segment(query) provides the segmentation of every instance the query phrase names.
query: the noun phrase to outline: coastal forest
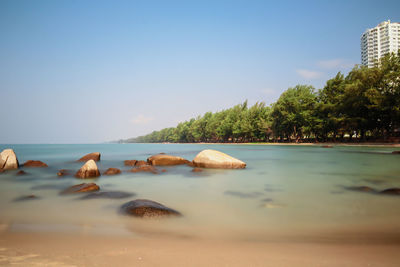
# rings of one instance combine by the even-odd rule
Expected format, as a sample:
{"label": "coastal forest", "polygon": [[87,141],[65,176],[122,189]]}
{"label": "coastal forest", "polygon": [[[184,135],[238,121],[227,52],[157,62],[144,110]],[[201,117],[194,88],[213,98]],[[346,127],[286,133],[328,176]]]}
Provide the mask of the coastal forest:
{"label": "coastal forest", "polygon": [[309,85],[297,85],[284,91],[276,102],[268,106],[263,102],[259,102],[250,107],[246,101],[231,108],[214,113],[208,112],[203,115],[180,123],[175,127],[167,128],[142,136],[120,141],[125,142],[154,143],[165,142],[193,143],[198,142],[232,143],[251,142],[336,142],[391,141],[400,139],[400,50],[396,53],[388,54],[379,60],[372,69],[357,65],[345,76],[340,72],[334,77],[327,81],[324,87],[318,90]]}

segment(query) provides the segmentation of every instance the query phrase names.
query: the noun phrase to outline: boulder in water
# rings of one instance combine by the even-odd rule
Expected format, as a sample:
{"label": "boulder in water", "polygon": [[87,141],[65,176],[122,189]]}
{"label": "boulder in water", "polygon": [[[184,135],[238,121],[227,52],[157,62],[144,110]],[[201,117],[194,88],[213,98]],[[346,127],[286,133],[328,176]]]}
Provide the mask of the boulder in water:
{"label": "boulder in water", "polygon": [[23,165],[25,167],[47,167],[49,166],[45,163],[41,161],[35,160],[30,160],[26,161]]}
{"label": "boulder in water", "polygon": [[154,166],[168,166],[185,164],[189,163],[189,161],[183,158],[176,156],[169,155],[165,154],[157,154],[159,155],[154,155],[148,158],[147,161],[150,164]]}
{"label": "boulder in water", "polygon": [[94,178],[100,176],[100,173],[96,164],[94,160],[89,160],[81,167],[75,175],[76,178],[83,178],[81,179],[90,178]]}
{"label": "boulder in water", "polygon": [[89,160],[100,161],[100,158],[101,156],[99,152],[92,152],[94,153],[90,153],[84,156],[77,161],[84,162],[85,162]]}
{"label": "boulder in water", "polygon": [[19,167],[19,163],[15,153],[12,149],[4,149],[0,154],[0,170],[5,170],[18,169]]}
{"label": "boulder in water", "polygon": [[121,211],[127,214],[132,215],[137,217],[148,218],[168,217],[171,216],[181,216],[181,214],[177,211],[167,207],[157,202],[150,200],[142,199],[139,199],[128,202],[121,206]]}
{"label": "boulder in water", "polygon": [[247,164],[240,160],[230,156],[222,152],[214,150],[209,149],[201,151],[195,158],[194,157],[193,163],[196,167],[209,168],[235,169],[245,168]]}

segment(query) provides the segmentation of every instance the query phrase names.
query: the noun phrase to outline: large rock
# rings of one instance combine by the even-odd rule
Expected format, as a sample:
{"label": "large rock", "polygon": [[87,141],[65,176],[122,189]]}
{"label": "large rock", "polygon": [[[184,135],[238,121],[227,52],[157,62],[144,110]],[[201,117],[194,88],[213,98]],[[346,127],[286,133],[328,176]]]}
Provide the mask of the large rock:
{"label": "large rock", "polygon": [[71,194],[78,193],[89,192],[98,191],[100,188],[97,184],[93,183],[81,183],[83,184],[78,184],[70,187],[62,191],[61,194]]}
{"label": "large rock", "polygon": [[204,150],[202,151],[194,158],[193,163],[196,167],[211,168],[237,169],[246,167],[246,163],[242,161],[232,157],[226,154],[219,151],[208,149],[209,150]]}
{"label": "large rock", "polygon": [[189,163],[189,161],[183,158],[175,156],[163,154],[157,154],[159,155],[154,155],[148,158],[147,161],[150,164],[156,166],[163,166],[178,165],[185,164]]}
{"label": "large rock", "polygon": [[45,163],[41,161],[33,160],[29,160],[27,161],[22,165],[25,167],[47,167],[49,166]]}
{"label": "large rock", "polygon": [[137,217],[148,218],[152,218],[172,216],[181,216],[181,214],[177,211],[167,207],[157,202],[149,200],[143,199],[138,199],[133,201],[128,202],[121,206],[121,211],[127,214],[132,215]]}
{"label": "large rock", "polygon": [[18,159],[17,159],[16,155],[12,149],[4,149],[0,154],[0,170],[7,170],[14,169],[18,169],[19,165]]}
{"label": "large rock", "polygon": [[88,154],[79,159],[78,161],[83,162],[85,162],[89,160],[100,161],[100,156],[101,156],[99,152],[94,152],[89,154]]}
{"label": "large rock", "polygon": [[100,173],[96,164],[94,160],[89,160],[81,167],[75,175],[76,178],[81,178],[83,179],[88,178],[92,178],[100,176]]}

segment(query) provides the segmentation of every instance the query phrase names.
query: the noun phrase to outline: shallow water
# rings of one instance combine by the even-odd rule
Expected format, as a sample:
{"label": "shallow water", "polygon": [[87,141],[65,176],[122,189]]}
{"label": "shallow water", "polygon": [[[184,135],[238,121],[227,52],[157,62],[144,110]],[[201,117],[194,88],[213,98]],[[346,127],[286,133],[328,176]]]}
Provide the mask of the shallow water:
{"label": "shallow water", "polygon": [[[28,173],[18,177],[15,171],[0,172],[0,223],[3,229],[15,231],[25,230],[36,231],[86,231],[105,234],[174,235],[185,237],[263,239],[273,236],[278,237],[298,235],[306,236],[310,234],[324,231],[370,229],[377,232],[387,229],[400,230],[400,196],[390,196],[347,190],[346,187],[359,186],[368,186],[378,190],[400,186],[400,155],[391,154],[392,148],[336,146],[332,149],[315,146],[225,145],[169,144],[99,144],[95,145],[0,145],[0,149],[13,148],[21,164],[28,160],[40,160],[48,164],[48,168],[20,168]],[[165,167],[166,171],[158,174],[125,172],[131,168],[123,166],[123,161],[130,159],[145,160],[148,156],[162,152],[183,157],[192,160],[198,152],[208,148],[219,150],[247,162],[247,168],[243,170],[224,170],[208,169],[198,173],[191,172],[192,168],[187,166]],[[181,212],[185,216],[178,218],[149,221],[121,215],[118,211],[121,204],[137,198],[151,199]],[[80,199],[82,195],[59,195],[60,191],[71,185],[83,182],[96,182],[103,191],[122,191],[134,194],[133,197],[117,199]],[[78,180],[72,176],[83,164],[74,161],[86,154],[97,151],[101,153],[101,161],[97,163],[102,174],[109,167],[120,168],[124,173],[114,176],[102,176],[97,179]],[[36,200],[15,201],[20,197],[33,194],[39,196]],[[57,172],[61,169],[70,170],[71,176],[58,177]]]}

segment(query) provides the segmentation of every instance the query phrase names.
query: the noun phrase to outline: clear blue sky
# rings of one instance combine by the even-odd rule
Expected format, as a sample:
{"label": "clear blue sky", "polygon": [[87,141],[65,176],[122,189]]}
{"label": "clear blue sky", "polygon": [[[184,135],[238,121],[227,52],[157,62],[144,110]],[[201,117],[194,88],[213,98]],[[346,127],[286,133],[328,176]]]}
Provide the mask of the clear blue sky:
{"label": "clear blue sky", "polygon": [[318,88],[339,71],[347,73],[352,66],[360,62],[360,36],[365,30],[385,20],[400,21],[400,1],[168,1],[40,1],[0,0],[0,103],[2,114],[0,122],[0,143],[73,143],[100,142],[137,136],[166,127],[174,126],[178,123],[209,111],[225,109],[248,99],[251,104],[257,101],[274,102],[284,90],[297,84],[310,84]]}

